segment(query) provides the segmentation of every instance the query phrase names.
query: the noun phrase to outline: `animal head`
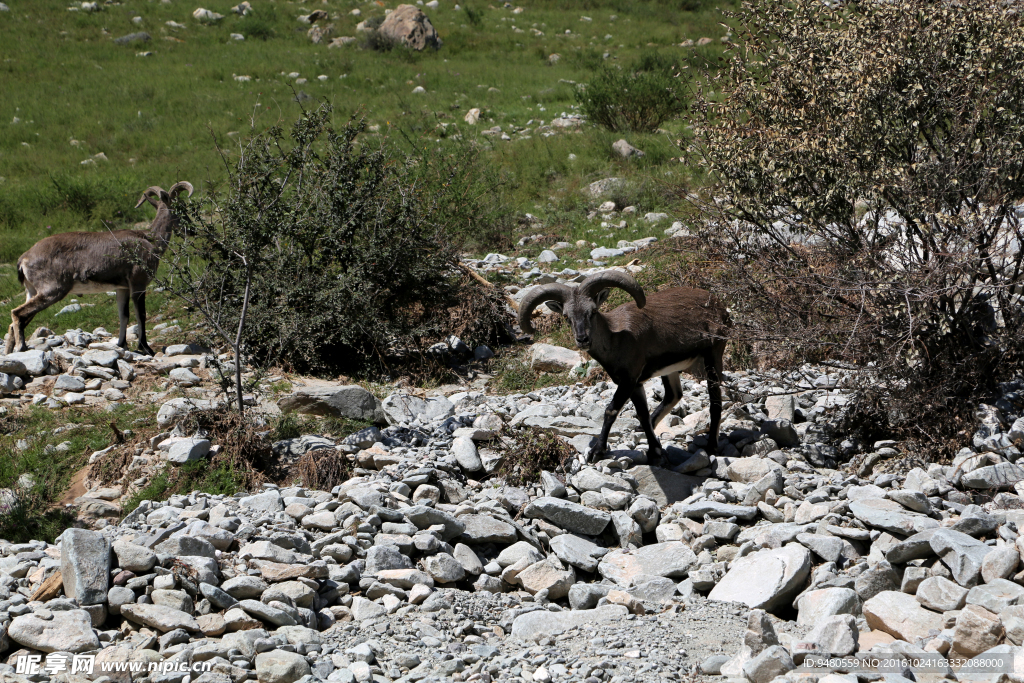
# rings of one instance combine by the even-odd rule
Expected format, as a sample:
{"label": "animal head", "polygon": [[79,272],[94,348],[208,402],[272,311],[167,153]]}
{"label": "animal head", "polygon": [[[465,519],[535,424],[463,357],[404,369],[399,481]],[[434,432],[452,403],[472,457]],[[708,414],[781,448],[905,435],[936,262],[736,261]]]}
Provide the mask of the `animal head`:
{"label": "animal head", "polygon": [[641,287],[630,274],[620,271],[603,271],[589,276],[577,287],[573,288],[563,284],[551,284],[538,287],[530,291],[524,298],[520,305],[519,317],[521,329],[530,334],[534,333],[531,318],[533,310],[543,302],[552,310],[565,315],[568,320],[578,347],[583,350],[589,349],[593,343],[593,322],[596,316],[600,314],[600,306],[608,297],[612,287],[621,288],[633,297],[638,308],[643,308],[647,302]]}
{"label": "animal head", "polygon": [[187,198],[193,194],[194,189],[192,185],[185,181],[180,181],[171,187],[170,190],[164,190],[158,186],[151,186],[145,191],[136,204],[136,209],[147,201],[155,208],[159,209],[160,204],[164,204],[168,206],[175,201],[182,191],[187,191]]}
{"label": "animal head", "polygon": [[[166,207],[169,212],[171,206],[178,198],[183,191],[187,191],[186,197],[190,197],[193,193],[194,189],[192,185],[185,181],[178,181],[169,190],[165,190],[158,186],[151,186],[145,191],[136,204],[136,209],[145,202],[149,202],[152,206],[158,210],[158,218],[156,224],[168,225],[162,222],[159,211],[161,206]],[[172,212],[169,217],[169,224],[172,231],[177,229],[179,225],[178,216]],[[190,234],[186,228],[185,233]]]}

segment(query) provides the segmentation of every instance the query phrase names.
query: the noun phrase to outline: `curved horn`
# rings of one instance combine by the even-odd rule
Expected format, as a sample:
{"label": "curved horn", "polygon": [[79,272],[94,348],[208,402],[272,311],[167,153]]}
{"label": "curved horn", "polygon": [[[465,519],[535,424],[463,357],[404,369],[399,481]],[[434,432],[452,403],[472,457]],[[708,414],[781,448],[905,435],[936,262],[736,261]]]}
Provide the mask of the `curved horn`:
{"label": "curved horn", "polygon": [[638,308],[643,308],[647,302],[642,288],[630,274],[615,270],[609,270],[593,274],[587,278],[579,285],[579,289],[582,294],[593,297],[606,288],[616,287],[622,289],[631,295],[635,301]]}
{"label": "curved horn", "polygon": [[137,203],[135,208],[138,208],[144,201],[148,201],[154,208],[158,208],[158,203],[152,199],[154,195],[159,196],[166,193],[160,186],[152,186],[145,190]]}
{"label": "curved horn", "polygon": [[171,200],[173,200],[177,197],[181,190],[187,190],[187,197],[191,197],[194,190],[193,186],[188,181],[179,181],[171,187],[168,193]]}
{"label": "curved horn", "polygon": [[563,284],[554,283],[534,288],[525,296],[519,305],[519,323],[524,332],[531,334],[535,333],[531,321],[531,316],[534,309],[542,303],[553,300],[564,303],[573,292],[572,288]]}

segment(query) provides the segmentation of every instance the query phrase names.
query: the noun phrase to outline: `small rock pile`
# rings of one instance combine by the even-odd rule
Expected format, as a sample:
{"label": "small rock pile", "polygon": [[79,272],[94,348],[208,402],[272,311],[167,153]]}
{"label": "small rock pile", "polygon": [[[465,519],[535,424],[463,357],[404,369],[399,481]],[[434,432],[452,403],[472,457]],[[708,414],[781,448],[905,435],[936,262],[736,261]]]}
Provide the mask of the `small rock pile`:
{"label": "small rock pile", "polygon": [[[118,347],[113,336],[102,327],[89,332],[73,329],[59,336],[45,327],[39,327],[27,341],[31,350],[0,356],[0,397],[0,410],[29,403],[54,409],[76,405],[99,405],[113,407],[126,398],[124,393],[140,375],[165,376],[165,386],[198,387],[203,380],[192,370],[210,368],[219,361],[205,349],[195,344],[176,344],[168,346],[155,358]],[[180,331],[179,327],[162,324],[154,328],[155,333]]]}

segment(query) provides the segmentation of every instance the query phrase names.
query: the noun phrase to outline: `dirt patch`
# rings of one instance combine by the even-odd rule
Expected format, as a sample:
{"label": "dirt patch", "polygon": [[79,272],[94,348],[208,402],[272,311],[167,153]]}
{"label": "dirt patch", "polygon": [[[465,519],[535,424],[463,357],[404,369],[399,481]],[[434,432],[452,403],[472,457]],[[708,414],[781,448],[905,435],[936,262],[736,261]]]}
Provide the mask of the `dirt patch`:
{"label": "dirt patch", "polygon": [[51,507],[56,508],[62,508],[68,505],[73,504],[76,499],[82,496],[87,492],[86,482],[92,466],[86,466],[77,471],[72,477],[68,488],[65,492],[60,500]]}

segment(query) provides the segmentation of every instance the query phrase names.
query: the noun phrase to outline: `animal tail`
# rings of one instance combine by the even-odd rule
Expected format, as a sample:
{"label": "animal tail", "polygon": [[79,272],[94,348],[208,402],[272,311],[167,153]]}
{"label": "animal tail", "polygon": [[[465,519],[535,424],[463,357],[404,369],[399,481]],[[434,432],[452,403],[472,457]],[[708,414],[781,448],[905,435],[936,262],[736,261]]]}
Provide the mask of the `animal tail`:
{"label": "animal tail", "polygon": [[17,275],[19,283],[24,284],[25,280],[25,276],[20,258],[17,265]]}

